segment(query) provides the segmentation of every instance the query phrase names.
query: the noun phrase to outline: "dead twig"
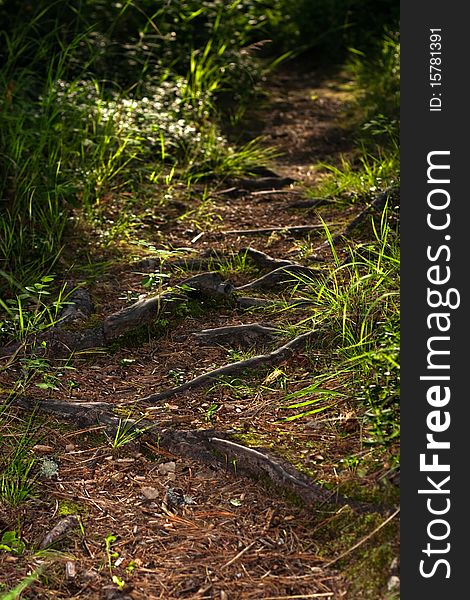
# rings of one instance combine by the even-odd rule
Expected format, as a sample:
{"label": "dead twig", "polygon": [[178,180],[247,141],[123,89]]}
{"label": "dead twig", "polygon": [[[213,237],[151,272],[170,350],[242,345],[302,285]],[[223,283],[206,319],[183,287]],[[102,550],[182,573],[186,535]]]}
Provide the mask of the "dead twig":
{"label": "dead twig", "polygon": [[243,549],[234,557],[226,563],[225,564],[221,566],[221,570],[229,566],[234,563],[250,549],[255,545],[256,541],[254,541],[251,543]]}
{"label": "dead twig", "polygon": [[304,600],[315,598],[330,598],[334,596],[334,593],[330,592],[320,592],[322,593],[305,594],[285,596],[273,596],[265,597],[265,600],[283,600],[306,599]]}
{"label": "dead twig", "polygon": [[326,568],[331,566],[352,552],[366,542],[391,521],[399,514],[401,508],[397,508],[387,519],[385,519],[382,523],[366,536],[347,550],[325,565],[323,566]]}

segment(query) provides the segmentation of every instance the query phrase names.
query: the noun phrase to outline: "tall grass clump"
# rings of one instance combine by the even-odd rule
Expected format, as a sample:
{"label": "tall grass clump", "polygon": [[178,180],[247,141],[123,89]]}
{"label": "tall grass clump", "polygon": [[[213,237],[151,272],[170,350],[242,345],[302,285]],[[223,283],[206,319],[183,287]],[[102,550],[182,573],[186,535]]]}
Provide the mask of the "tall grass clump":
{"label": "tall grass clump", "polygon": [[349,70],[353,76],[355,87],[359,95],[359,100],[365,112],[365,117],[374,117],[381,114],[395,120],[399,117],[400,101],[400,51],[399,34],[395,32],[388,32],[382,38],[379,47],[372,54],[352,48],[348,66]]}
{"label": "tall grass clump", "polygon": [[[400,243],[398,207],[394,205],[395,195],[391,190],[382,216],[372,215],[361,231],[361,244],[349,239],[348,259],[342,261],[338,255],[330,231],[325,227],[335,262],[335,268],[320,282],[302,281],[307,297],[314,305],[313,320],[324,341],[324,373],[292,397],[298,416],[305,414],[318,402],[319,384],[326,379],[334,382],[335,389],[350,397],[360,414],[364,428],[364,442],[388,446],[394,443],[399,435],[399,400],[400,378],[399,358],[400,338],[399,316],[400,306]],[[399,41],[397,35],[386,34],[371,54],[355,50],[347,66],[354,79],[356,119],[358,126],[356,152],[352,159],[343,158],[339,165],[323,165],[330,173],[314,195],[325,194],[343,196],[347,201],[368,202],[386,188],[397,190],[399,183]]]}
{"label": "tall grass clump", "polygon": [[2,441],[2,454],[0,458],[0,505],[6,505],[14,507],[20,505],[33,496],[36,483],[37,475],[34,471],[36,461],[31,449],[34,445],[37,431],[32,424],[32,417],[26,422],[19,422],[17,418],[8,414],[8,404],[4,401],[0,406],[0,437]]}
{"label": "tall grass clump", "polygon": [[221,110],[241,114],[261,74],[253,48],[264,39],[265,19],[262,3],[248,0],[228,4],[219,0],[210,3],[150,1],[111,3],[100,0],[38,2],[27,6],[27,19],[21,3],[13,0],[0,5],[0,19],[4,25],[0,37],[0,268],[26,285],[51,269],[60,255],[65,233],[72,226],[71,215],[75,209],[90,217],[103,200],[120,192],[137,193],[143,183],[160,182],[155,195],[161,194],[162,173],[170,169],[180,179],[222,176],[249,170],[255,161],[265,161],[260,144],[250,144],[240,151],[221,134]]}
{"label": "tall grass clump", "polygon": [[383,34],[378,44],[368,53],[351,48],[345,69],[351,78],[351,87],[355,97],[352,103],[351,120],[355,138],[355,149],[350,157],[340,157],[339,164],[318,164],[330,175],[322,182],[320,189],[314,190],[314,195],[336,195],[340,197],[347,197],[348,201],[367,200],[382,190],[398,182],[400,168],[399,125],[400,97],[400,46],[398,32]]}
{"label": "tall grass clump", "polygon": [[359,137],[359,144],[365,154],[374,154],[383,162],[388,162],[391,166],[391,171],[399,172],[400,78],[400,49],[399,34],[395,32],[389,32],[382,36],[380,44],[375,52],[369,55],[357,50],[351,50],[350,60],[347,67],[353,78],[353,87],[356,92],[358,111],[361,124],[361,133]]}
{"label": "tall grass clump", "polygon": [[[53,99],[53,86],[56,79],[61,76],[65,67],[60,56],[52,57],[42,80],[37,79],[36,72],[37,64],[47,51],[51,39],[55,39],[56,31],[52,32],[39,42],[34,41],[36,19],[22,30],[0,33],[0,44],[4,48],[0,73],[0,85],[4,91],[0,104],[0,182],[1,202],[0,225],[0,267],[23,278],[28,276],[28,270],[47,269],[58,254],[65,225],[65,204],[70,196],[70,184],[63,176],[63,165],[67,163],[68,148],[64,144],[58,128],[58,108]],[[28,53],[33,45],[37,47],[36,61],[33,57],[27,65],[21,66],[22,56]]]}
{"label": "tall grass clump", "polygon": [[[337,390],[353,399],[357,407],[361,407],[368,442],[392,442],[399,434],[399,389],[400,385],[399,356],[400,335],[399,324],[400,298],[400,281],[399,272],[400,260],[399,237],[395,208],[387,205],[379,222],[371,221],[373,236],[371,241],[357,246],[350,245],[348,262],[342,263],[335,253],[336,267],[319,282],[306,279],[299,281],[306,297],[314,306],[312,319],[321,339],[325,360],[324,373],[318,377],[319,382],[325,379],[334,381]],[[316,404],[319,385],[314,377],[313,382],[295,394],[296,402],[308,396],[314,399],[302,402],[303,411],[298,414],[308,414],[311,404]]]}

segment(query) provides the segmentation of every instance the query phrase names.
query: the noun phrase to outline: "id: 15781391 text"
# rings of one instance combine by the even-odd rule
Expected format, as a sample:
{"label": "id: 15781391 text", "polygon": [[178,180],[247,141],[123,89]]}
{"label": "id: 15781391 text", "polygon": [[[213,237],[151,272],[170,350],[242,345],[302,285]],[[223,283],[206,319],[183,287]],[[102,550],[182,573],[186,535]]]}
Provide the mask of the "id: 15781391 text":
{"label": "id: 15781391 text", "polygon": [[432,95],[429,101],[429,112],[440,112],[442,109],[442,47],[442,32],[441,28],[429,29],[429,84],[432,91]]}

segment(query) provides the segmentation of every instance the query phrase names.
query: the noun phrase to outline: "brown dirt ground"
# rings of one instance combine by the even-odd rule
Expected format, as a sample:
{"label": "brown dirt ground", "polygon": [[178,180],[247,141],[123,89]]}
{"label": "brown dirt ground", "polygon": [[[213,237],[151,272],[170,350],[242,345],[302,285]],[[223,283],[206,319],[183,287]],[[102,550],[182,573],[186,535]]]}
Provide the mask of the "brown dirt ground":
{"label": "brown dirt ground", "polygon": [[[70,531],[49,555],[26,554],[21,556],[0,553],[0,582],[12,585],[41,564],[47,563],[46,574],[24,594],[23,598],[104,599],[191,599],[360,598],[349,594],[350,585],[337,564],[327,565],[335,559],[334,540],[322,547],[329,535],[328,524],[347,511],[349,534],[364,524],[351,510],[320,507],[314,514],[263,484],[172,455],[155,445],[132,442],[115,450],[98,429],[76,431],[52,419],[42,419],[37,457],[51,457],[59,466],[58,476],[42,477],[39,496],[16,510],[0,508],[0,526],[8,531],[21,523],[22,539],[34,549],[65,513],[79,513],[83,529]],[[330,260],[329,251],[313,252],[324,239],[321,229],[303,237],[277,233],[267,236],[224,235],[223,231],[257,227],[319,224],[321,214],[333,229],[340,229],[361,210],[357,206],[311,210],[286,209],[288,203],[303,197],[304,189],[322,176],[315,164],[352,151],[351,134],[340,124],[350,98],[341,77],[326,81],[312,73],[283,71],[267,84],[269,97],[252,118],[250,134],[261,134],[284,152],[274,167],[276,172],[299,181],[280,193],[230,195],[213,193],[200,211],[202,188],[196,186],[187,201],[194,213],[176,220],[177,211],[170,205],[159,210],[159,218],[151,226],[156,247],[193,248],[198,255],[209,248],[231,253],[249,245],[278,258],[289,258],[313,265]],[[238,389],[222,386],[189,392],[168,400],[151,413],[153,418],[166,427],[237,429],[252,439],[251,446],[268,446],[302,467],[319,481],[336,488],[353,479],[366,489],[387,477],[388,465],[363,478],[341,466],[342,457],[368,451],[362,449],[353,399],[342,400],[334,415],[288,423],[278,420],[287,413],[282,407],[287,382],[289,392],[304,386],[319,359],[316,354],[301,352],[274,371],[252,375]],[[76,356],[58,391],[37,393],[72,402],[102,400],[126,407],[145,395],[172,386],[234,359],[228,350],[191,343],[189,333],[206,328],[261,320],[271,323],[286,323],[285,313],[274,310],[267,316],[220,307],[186,315],[156,335],[127,340],[108,353]],[[96,269],[91,287],[98,314],[108,314],[125,306],[126,299],[143,293],[142,270],[133,263]],[[168,501],[168,491],[187,495],[183,506]],[[296,322],[309,314],[305,308],[289,313],[290,322]],[[255,269],[232,280],[236,285],[252,279]],[[384,587],[392,573],[390,565],[384,567]],[[13,367],[4,386],[20,374]],[[113,575],[125,582],[122,592],[113,580]],[[189,275],[178,273],[171,278],[171,284]],[[359,551],[367,558],[368,542]],[[146,255],[133,248],[135,259]]]}

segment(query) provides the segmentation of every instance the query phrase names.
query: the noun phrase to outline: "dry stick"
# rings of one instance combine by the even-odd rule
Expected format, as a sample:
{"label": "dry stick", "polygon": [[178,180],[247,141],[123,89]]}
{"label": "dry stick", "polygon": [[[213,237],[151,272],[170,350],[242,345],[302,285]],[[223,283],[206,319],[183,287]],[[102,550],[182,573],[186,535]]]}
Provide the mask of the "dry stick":
{"label": "dry stick", "polygon": [[242,556],[256,543],[256,540],[255,540],[243,549],[234,557],[226,563],[220,567],[223,569],[229,566],[235,562]]}
{"label": "dry stick", "polygon": [[318,598],[331,598],[335,594],[332,592],[321,592],[319,593],[305,594],[285,596],[270,596],[265,598],[264,600],[292,600],[297,599],[295,600]]}
{"label": "dry stick", "polygon": [[269,191],[283,188],[291,184],[296,183],[294,179],[288,177],[273,176],[269,177],[262,177],[250,179],[246,178],[230,180],[230,182],[235,188],[248,191],[254,191],[258,190]]}
{"label": "dry stick", "polygon": [[256,196],[284,194],[297,194],[303,193],[298,190],[287,189],[285,190],[274,190],[270,189],[272,190],[265,190],[255,191],[251,192],[251,196]]}
{"label": "dry stick", "polygon": [[[295,338],[271,353],[254,357],[244,360],[229,364],[209,372],[203,374],[181,385],[159,393],[153,394],[138,400],[139,403],[149,404],[163,400],[191,389],[199,388],[208,384],[218,377],[229,375],[235,375],[245,370],[263,365],[277,364],[283,360],[297,349],[306,345],[306,343],[314,337],[314,331],[310,331]],[[149,410],[157,410],[159,407],[149,407]]]}
{"label": "dry stick", "polygon": [[311,306],[315,304],[313,301],[304,299],[295,299],[290,303],[280,300],[262,298],[243,296],[235,298],[235,303],[238,308],[242,310],[249,310],[253,308],[257,308],[269,306],[274,307],[278,306],[285,310],[298,308],[302,306]]}
{"label": "dry stick", "polygon": [[42,550],[51,545],[57,541],[61,538],[71,529],[79,526],[80,522],[78,515],[69,515],[69,516],[62,518],[46,535],[41,542],[39,546],[39,550]]}
{"label": "dry stick", "polygon": [[324,568],[330,567],[332,565],[349,554],[367,541],[380,530],[388,523],[395,518],[400,511],[400,507],[394,511],[395,512],[386,519],[377,527],[370,533],[350,548],[341,554],[333,560],[324,565]]}

